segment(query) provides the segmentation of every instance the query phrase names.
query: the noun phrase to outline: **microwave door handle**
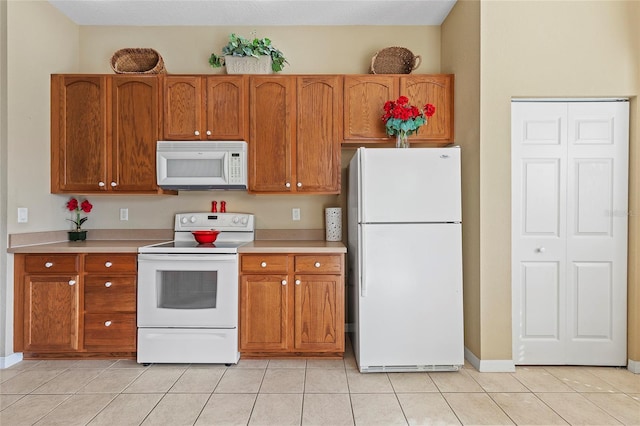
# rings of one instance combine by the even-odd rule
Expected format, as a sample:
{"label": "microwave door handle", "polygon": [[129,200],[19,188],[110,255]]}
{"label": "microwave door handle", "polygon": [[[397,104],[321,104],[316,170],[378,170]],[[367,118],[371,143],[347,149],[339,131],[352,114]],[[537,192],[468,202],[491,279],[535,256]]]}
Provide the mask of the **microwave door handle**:
{"label": "microwave door handle", "polygon": [[226,183],[229,183],[230,179],[229,174],[229,164],[230,160],[229,156],[230,154],[228,152],[223,155],[222,159],[223,165],[223,178]]}

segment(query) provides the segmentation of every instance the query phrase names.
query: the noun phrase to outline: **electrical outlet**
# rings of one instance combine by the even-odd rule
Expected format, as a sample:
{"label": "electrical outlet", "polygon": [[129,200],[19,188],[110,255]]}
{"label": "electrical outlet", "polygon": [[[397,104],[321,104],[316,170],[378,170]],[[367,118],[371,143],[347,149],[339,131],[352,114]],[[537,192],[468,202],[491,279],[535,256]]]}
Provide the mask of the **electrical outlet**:
{"label": "electrical outlet", "polygon": [[28,208],[18,208],[18,212],[17,219],[18,223],[27,223],[28,221]]}
{"label": "electrical outlet", "polygon": [[301,215],[300,208],[293,208],[292,211],[292,220],[295,221],[300,221],[301,219]]}
{"label": "electrical outlet", "polygon": [[128,208],[121,208],[120,211],[120,220],[123,221],[128,221]]}

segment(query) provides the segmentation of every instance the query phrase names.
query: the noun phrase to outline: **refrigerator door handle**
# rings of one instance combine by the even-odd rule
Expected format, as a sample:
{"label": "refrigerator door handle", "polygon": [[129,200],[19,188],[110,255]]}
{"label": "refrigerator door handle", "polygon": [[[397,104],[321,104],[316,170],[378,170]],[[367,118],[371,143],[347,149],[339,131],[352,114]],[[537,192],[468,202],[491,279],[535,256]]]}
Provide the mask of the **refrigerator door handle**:
{"label": "refrigerator door handle", "polygon": [[366,267],[364,269],[364,260],[366,256],[365,250],[366,244],[364,240],[364,234],[361,225],[358,230],[360,234],[358,240],[359,247],[358,248],[358,269],[360,272],[360,291],[361,297],[366,297],[367,295]]}

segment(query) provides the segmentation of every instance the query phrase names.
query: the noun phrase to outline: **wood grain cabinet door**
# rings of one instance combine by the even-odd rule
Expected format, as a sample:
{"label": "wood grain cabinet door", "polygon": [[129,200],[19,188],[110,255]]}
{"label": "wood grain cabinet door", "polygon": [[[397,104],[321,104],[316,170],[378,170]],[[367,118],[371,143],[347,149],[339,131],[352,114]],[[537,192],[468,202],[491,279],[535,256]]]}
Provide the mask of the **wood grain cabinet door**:
{"label": "wood grain cabinet door", "polygon": [[395,100],[398,96],[398,84],[397,77],[380,75],[346,75],[344,79],[344,137],[345,141],[389,142],[389,138],[386,133],[385,126],[381,119],[383,112],[384,103],[389,100]]}
{"label": "wood grain cabinet door", "polygon": [[201,133],[204,133],[202,115],[203,106],[202,77],[193,75],[195,76],[166,76],[164,79],[164,115],[163,119],[164,127],[164,139],[169,140],[201,140],[202,136]]}
{"label": "wood grain cabinet door", "polygon": [[241,275],[240,294],[241,300],[240,307],[240,350],[246,351],[269,352],[286,351],[290,345],[289,306],[288,290],[290,286],[287,275],[263,275]]}
{"label": "wood grain cabinet door", "polygon": [[411,104],[421,108],[427,103],[433,104],[436,108],[435,115],[428,119],[428,123],[420,128],[417,134],[410,136],[410,141],[434,141],[451,142],[454,138],[453,106],[454,98],[453,87],[454,89],[454,75],[413,75],[404,77],[400,77],[400,93],[408,97]]}
{"label": "wood grain cabinet door", "polygon": [[107,97],[108,89],[108,80],[106,76],[86,75],[51,75],[51,162],[52,174],[51,193],[72,192],[95,192],[107,190],[108,156],[107,131],[109,124]]}
{"label": "wood grain cabinet door", "polygon": [[295,291],[294,350],[321,352],[325,351],[334,352],[344,352],[344,323],[343,280],[341,275],[296,275],[294,283]]}
{"label": "wood grain cabinet door", "polygon": [[111,190],[119,192],[157,192],[155,154],[159,131],[159,85],[157,76],[114,76],[112,83],[112,108],[113,114],[111,178],[109,184]]}
{"label": "wood grain cabinet door", "polygon": [[206,120],[205,139],[212,140],[246,140],[247,136],[248,103],[247,98],[247,78],[243,76],[211,76],[206,79]]}
{"label": "wood grain cabinet door", "polygon": [[249,191],[254,192],[277,192],[282,193],[293,192],[295,188],[295,183],[292,179],[292,169],[293,159],[292,144],[295,139],[295,119],[296,115],[295,90],[295,76],[251,76],[250,81],[250,117],[249,166]]}
{"label": "wood grain cabinet door", "polygon": [[80,347],[80,303],[81,287],[78,275],[64,275],[50,274],[48,275],[26,275],[24,285],[24,352],[33,352],[77,351]]}
{"label": "wood grain cabinet door", "polygon": [[296,192],[307,193],[340,193],[341,169],[342,111],[342,76],[306,76],[297,78],[297,117],[295,155],[296,160],[295,175]]}

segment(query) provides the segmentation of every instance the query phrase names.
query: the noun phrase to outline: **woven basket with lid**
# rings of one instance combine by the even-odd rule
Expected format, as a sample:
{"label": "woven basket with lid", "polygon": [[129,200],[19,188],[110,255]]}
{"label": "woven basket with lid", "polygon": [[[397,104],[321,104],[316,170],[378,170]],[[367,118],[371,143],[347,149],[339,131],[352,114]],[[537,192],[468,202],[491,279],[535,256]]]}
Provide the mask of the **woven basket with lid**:
{"label": "woven basket with lid", "polygon": [[419,67],[422,58],[418,55],[414,55],[410,50],[403,47],[389,47],[376,52],[371,61],[370,73],[375,74],[408,74]]}
{"label": "woven basket with lid", "polygon": [[114,53],[111,59],[111,66],[114,72],[121,74],[157,74],[166,72],[163,59],[159,53],[155,50],[150,48],[127,48],[118,50]]}

